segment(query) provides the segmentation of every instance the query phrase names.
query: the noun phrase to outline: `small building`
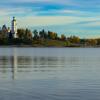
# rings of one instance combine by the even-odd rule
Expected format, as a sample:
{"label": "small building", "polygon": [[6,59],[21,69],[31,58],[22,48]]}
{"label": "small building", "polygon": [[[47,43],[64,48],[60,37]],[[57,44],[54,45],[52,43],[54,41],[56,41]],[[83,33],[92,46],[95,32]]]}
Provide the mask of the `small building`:
{"label": "small building", "polygon": [[6,25],[4,25],[0,28],[0,32],[3,33],[4,36],[10,38],[10,39],[15,38],[17,38],[17,25],[15,17],[14,16],[11,22],[11,29],[10,27],[6,27]]}

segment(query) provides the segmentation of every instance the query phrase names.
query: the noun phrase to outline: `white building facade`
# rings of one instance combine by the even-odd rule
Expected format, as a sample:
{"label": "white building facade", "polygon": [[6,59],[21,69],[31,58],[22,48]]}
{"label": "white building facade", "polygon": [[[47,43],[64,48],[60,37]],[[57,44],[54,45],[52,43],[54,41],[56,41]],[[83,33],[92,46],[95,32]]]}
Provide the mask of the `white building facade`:
{"label": "white building facade", "polygon": [[13,19],[11,23],[11,33],[12,33],[14,38],[17,38],[17,23],[15,17],[13,17]]}

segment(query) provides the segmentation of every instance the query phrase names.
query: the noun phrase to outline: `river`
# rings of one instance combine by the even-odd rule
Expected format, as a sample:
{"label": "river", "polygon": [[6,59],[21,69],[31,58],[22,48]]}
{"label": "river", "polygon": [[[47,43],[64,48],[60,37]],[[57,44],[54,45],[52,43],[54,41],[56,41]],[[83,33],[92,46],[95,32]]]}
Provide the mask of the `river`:
{"label": "river", "polygon": [[27,48],[7,47],[1,47],[0,50],[0,100],[100,100],[100,49],[98,48],[31,48]]}

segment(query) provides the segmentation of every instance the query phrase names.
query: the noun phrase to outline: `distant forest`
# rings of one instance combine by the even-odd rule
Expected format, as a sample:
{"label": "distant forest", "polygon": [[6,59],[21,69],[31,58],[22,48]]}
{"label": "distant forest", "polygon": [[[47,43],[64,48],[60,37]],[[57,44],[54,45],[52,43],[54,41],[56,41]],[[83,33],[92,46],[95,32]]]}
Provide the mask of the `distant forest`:
{"label": "distant forest", "polygon": [[100,47],[100,38],[94,39],[81,39],[81,38],[77,36],[72,36],[68,37],[67,38],[65,34],[61,34],[60,37],[57,33],[50,31],[45,31],[44,29],[40,31],[37,31],[36,28],[33,32],[29,29],[18,29],[17,32],[17,38],[13,38],[13,36],[9,36],[7,35],[7,31],[1,30],[0,33],[0,45],[3,46],[15,45],[16,46],[26,46],[41,47]]}

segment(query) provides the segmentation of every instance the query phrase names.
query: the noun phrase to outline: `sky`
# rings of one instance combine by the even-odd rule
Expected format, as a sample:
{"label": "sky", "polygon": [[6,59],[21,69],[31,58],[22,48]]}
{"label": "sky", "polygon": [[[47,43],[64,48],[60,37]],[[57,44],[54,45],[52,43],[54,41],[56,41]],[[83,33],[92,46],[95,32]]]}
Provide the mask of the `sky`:
{"label": "sky", "polygon": [[35,29],[39,30],[43,29],[53,31],[58,33],[59,34],[66,34],[66,36],[69,36],[74,35],[79,36],[82,38],[93,38],[100,37],[100,0],[0,0],[0,25],[6,24],[8,26],[12,26],[10,25],[11,23],[12,17],[15,16],[17,21],[17,27],[20,28],[29,28],[33,30]]}

